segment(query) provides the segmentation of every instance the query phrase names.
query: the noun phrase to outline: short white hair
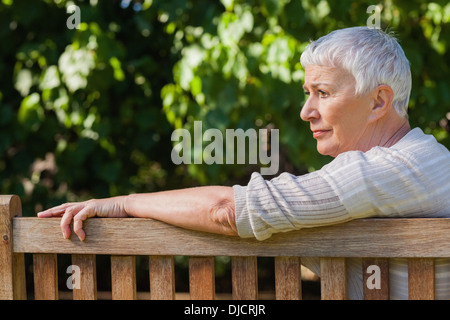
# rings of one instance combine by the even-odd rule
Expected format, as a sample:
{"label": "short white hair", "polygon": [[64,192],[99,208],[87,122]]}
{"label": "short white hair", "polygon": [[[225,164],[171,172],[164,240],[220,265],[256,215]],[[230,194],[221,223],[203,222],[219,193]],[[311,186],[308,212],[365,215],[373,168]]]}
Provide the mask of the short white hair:
{"label": "short white hair", "polygon": [[356,80],[356,95],[364,94],[382,84],[390,86],[394,93],[393,104],[396,111],[402,116],[407,117],[407,112],[411,89],[411,76],[410,65],[400,45],[394,36],[377,29],[365,27],[352,27],[334,31],[310,43],[302,54],[300,60],[304,69],[309,65],[316,65],[338,67],[342,67],[353,75]]}

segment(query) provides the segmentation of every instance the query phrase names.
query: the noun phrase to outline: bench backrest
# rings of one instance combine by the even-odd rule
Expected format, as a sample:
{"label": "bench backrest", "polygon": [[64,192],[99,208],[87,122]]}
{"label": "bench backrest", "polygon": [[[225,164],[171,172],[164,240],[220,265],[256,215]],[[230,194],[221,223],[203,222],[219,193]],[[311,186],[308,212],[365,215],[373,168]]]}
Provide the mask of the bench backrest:
{"label": "bench backrest", "polygon": [[[175,299],[175,279],[174,256],[189,256],[189,290],[191,299],[215,299],[214,256],[230,256],[232,263],[232,299],[258,299],[257,257],[275,257],[275,299],[301,299],[301,257],[321,257],[321,299],[346,299],[346,258],[363,257],[363,271],[373,264],[380,268],[382,285],[380,290],[364,288],[364,299],[389,299],[388,272],[388,259],[395,257],[408,258],[409,281],[408,279],[409,299],[434,299],[434,258],[450,257],[450,244],[448,232],[450,225],[450,219],[363,219],[327,227],[314,228],[277,234],[264,241],[216,235],[179,228],[155,220],[130,218],[120,219],[97,218],[87,220],[84,225],[87,236],[83,243],[75,236],[66,241],[61,235],[59,218],[41,219],[21,216],[21,202],[17,196],[0,196],[0,299],[26,299],[26,293],[24,253],[33,253],[34,299],[58,299],[57,254],[72,254],[72,264],[78,266],[81,271],[79,286],[73,290],[73,299],[97,299],[96,264],[96,255],[111,255],[111,286],[113,299],[136,299],[136,256],[143,255],[149,256],[150,288],[150,299]],[[363,272],[365,282],[370,274]]]}

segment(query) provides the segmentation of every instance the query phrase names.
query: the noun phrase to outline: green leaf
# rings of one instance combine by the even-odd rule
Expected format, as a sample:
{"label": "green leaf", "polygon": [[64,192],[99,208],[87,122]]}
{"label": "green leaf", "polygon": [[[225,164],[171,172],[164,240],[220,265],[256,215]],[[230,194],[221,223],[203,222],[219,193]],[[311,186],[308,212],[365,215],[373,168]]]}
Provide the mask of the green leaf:
{"label": "green leaf", "polygon": [[112,57],[109,61],[114,71],[114,78],[119,81],[123,81],[125,79],[125,75],[122,69],[120,60],[116,57]]}
{"label": "green leaf", "polygon": [[44,111],[40,103],[40,95],[37,93],[33,93],[23,99],[19,109],[18,115],[18,119],[19,123],[23,125],[27,129],[32,131],[36,131],[38,129],[44,118]]}
{"label": "green leaf", "polygon": [[62,74],[62,78],[65,83],[70,91],[74,92],[79,89],[85,88],[88,82],[87,78],[90,74],[92,69],[94,69],[95,65],[94,58],[92,52],[86,48],[82,48],[75,50],[72,46],[68,46],[65,51],[61,56],[58,63],[59,69]]}
{"label": "green leaf", "polygon": [[59,73],[57,67],[58,66],[48,66],[50,67],[46,68],[42,75],[39,85],[40,90],[46,90],[55,88],[59,86],[60,86],[60,82]]}
{"label": "green leaf", "polygon": [[33,84],[33,80],[32,73],[29,69],[23,69],[18,72],[18,73],[15,79],[14,85],[16,90],[23,96],[27,96],[28,95]]}

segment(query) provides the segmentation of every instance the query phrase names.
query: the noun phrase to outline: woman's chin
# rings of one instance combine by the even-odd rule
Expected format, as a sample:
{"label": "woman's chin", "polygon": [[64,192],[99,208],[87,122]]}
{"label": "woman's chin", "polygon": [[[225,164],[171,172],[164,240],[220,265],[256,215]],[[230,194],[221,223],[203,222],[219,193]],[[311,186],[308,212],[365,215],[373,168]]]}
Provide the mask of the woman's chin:
{"label": "woman's chin", "polygon": [[334,157],[335,157],[339,154],[336,152],[336,148],[333,148],[329,146],[319,142],[317,145],[317,151],[322,155]]}

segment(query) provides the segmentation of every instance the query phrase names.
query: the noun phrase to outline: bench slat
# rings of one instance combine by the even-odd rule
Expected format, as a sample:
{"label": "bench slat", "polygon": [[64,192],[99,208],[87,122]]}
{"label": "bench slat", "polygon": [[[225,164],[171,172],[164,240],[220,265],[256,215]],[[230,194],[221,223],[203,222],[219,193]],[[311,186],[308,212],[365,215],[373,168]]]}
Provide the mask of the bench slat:
{"label": "bench slat", "polygon": [[345,258],[331,258],[321,258],[320,261],[321,289],[321,300],[347,300],[347,286],[346,267],[346,263]]}
{"label": "bench slat", "polygon": [[87,255],[75,254],[72,257],[72,265],[79,267],[80,277],[79,289],[75,285],[73,288],[73,300],[97,300],[97,287],[96,264],[96,256],[91,254]]}
{"label": "bench slat", "polygon": [[450,227],[450,218],[428,219],[362,219],[327,227],[307,228],[297,231],[276,234],[264,241],[217,235],[183,229],[150,219],[134,218],[96,218],[85,221],[86,240],[82,242],[73,234],[69,242],[61,237],[60,218],[13,218],[13,252],[87,254],[146,255],[226,256],[250,256],[273,257],[277,256],[322,257],[426,257],[433,258],[450,256],[450,241],[443,236]]}
{"label": "bench slat", "polygon": [[153,300],[175,300],[175,281],[174,256],[150,256],[149,263],[150,292],[150,298]]}
{"label": "bench slat", "polygon": [[215,299],[215,278],[214,261],[214,257],[189,257],[189,284],[190,296],[191,300],[211,300]]}
{"label": "bench slat", "polygon": [[0,300],[20,299],[24,300],[27,296],[26,293],[24,253],[13,253],[12,218],[22,216],[22,210],[20,198],[18,196],[10,195],[0,195]]}
{"label": "bench slat", "polygon": [[277,300],[298,300],[302,299],[301,276],[301,262],[300,258],[296,257],[275,257],[275,296]]}
{"label": "bench slat", "polygon": [[35,292],[34,291],[35,300],[58,300],[59,297],[58,292],[57,260],[57,254],[34,254],[33,257],[34,286]]}
{"label": "bench slat", "polygon": [[408,280],[409,300],[434,300],[435,296],[435,278],[434,259],[428,258],[417,258],[413,259],[408,259]]}
{"label": "bench slat", "polygon": [[232,298],[235,300],[258,300],[258,288],[257,265],[257,257],[235,257],[237,256],[231,258],[232,262]]}
{"label": "bench slat", "polygon": [[135,256],[122,256],[113,255],[111,258],[111,275],[112,300],[136,300],[137,295],[136,288],[136,269]]}

